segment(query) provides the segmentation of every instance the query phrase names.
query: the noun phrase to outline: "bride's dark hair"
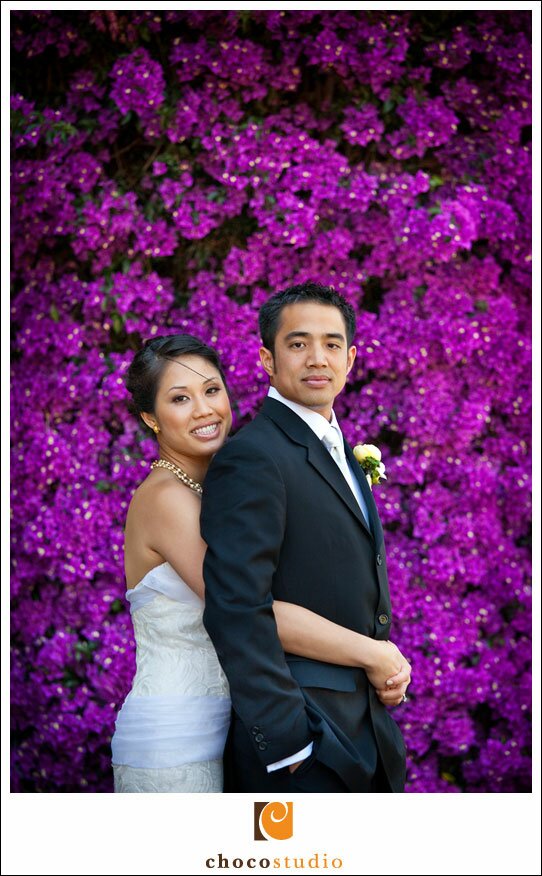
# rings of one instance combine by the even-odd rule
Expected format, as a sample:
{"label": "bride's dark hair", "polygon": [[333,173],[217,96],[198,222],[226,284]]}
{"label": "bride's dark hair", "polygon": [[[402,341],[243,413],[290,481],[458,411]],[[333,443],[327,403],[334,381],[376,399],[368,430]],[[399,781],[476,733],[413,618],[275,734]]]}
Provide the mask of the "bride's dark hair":
{"label": "bride's dark hair", "polygon": [[226,381],[218,355],[214,349],[208,346],[196,337],[188,334],[178,334],[154,338],[145,342],[144,346],[137,352],[126,373],[125,382],[126,387],[132,396],[133,406],[136,413],[154,413],[156,395],[162,374],[169,361],[180,356],[189,355],[197,356],[206,360],[218,371],[226,387]]}

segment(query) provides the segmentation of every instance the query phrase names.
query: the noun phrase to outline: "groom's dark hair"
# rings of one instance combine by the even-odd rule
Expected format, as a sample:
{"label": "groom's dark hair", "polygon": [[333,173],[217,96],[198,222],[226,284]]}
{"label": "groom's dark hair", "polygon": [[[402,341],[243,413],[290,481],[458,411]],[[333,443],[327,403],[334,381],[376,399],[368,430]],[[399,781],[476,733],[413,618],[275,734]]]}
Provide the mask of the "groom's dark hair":
{"label": "groom's dark hair", "polygon": [[347,343],[351,345],[355,334],[356,326],[356,316],[353,307],[347,302],[345,298],[330,287],[311,282],[301,284],[289,287],[268,299],[261,308],[259,314],[259,327],[263,346],[274,354],[275,339],[280,327],[281,312],[286,306],[297,303],[318,303],[338,308],[341,313],[345,324]]}
{"label": "groom's dark hair", "polygon": [[156,337],[146,341],[143,346],[136,354],[126,373],[125,382],[126,387],[132,396],[134,413],[154,413],[156,396],[161,377],[169,361],[174,360],[179,356],[190,355],[198,356],[204,359],[217,369],[227,389],[226,381],[217,352],[196,337],[188,334],[176,334],[167,336]]}

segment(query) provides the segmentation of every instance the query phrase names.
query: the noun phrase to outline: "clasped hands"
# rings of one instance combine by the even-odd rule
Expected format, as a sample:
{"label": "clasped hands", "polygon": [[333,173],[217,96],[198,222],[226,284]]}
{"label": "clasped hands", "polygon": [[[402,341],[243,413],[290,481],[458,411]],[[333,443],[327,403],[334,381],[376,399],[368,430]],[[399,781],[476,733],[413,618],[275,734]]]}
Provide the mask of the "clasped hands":
{"label": "clasped hands", "polygon": [[402,702],[411,679],[411,667],[409,663],[397,647],[390,641],[374,640],[374,656],[370,666],[366,670],[368,679],[375,689],[379,699],[385,706],[397,706]]}

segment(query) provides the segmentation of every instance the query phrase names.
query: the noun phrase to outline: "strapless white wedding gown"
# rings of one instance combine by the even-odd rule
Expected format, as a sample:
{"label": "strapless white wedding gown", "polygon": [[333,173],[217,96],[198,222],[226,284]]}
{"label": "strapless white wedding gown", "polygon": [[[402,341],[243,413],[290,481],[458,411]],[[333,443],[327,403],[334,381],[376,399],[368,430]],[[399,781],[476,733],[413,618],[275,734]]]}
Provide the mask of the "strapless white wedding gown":
{"label": "strapless white wedding gown", "polygon": [[115,792],[223,792],[222,754],[229,725],[231,705],[227,680],[221,668],[213,645],[202,623],[204,604],[167,562],[149,572],[136,587],[127,592],[136,640],[136,672],[132,687],[117,717],[115,732],[111,741]]}

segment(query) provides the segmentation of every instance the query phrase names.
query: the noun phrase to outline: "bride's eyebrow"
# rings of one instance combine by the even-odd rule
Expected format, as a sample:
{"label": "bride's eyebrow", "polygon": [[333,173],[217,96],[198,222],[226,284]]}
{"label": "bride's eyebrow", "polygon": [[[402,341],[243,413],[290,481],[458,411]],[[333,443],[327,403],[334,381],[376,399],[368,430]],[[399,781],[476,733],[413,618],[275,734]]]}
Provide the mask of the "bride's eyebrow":
{"label": "bride's eyebrow", "polygon": [[202,377],[207,381],[213,379],[212,377],[207,377],[199,372],[195,369],[190,366],[186,365],[186,364],[175,359],[170,357],[163,357],[166,359],[178,365],[182,365],[184,367],[192,371]]}
{"label": "bride's eyebrow", "polygon": [[[187,386],[175,385],[168,390],[168,392],[170,392],[174,390],[185,390],[189,388]],[[208,383],[218,378],[214,377],[207,378],[204,380],[204,384]]]}

